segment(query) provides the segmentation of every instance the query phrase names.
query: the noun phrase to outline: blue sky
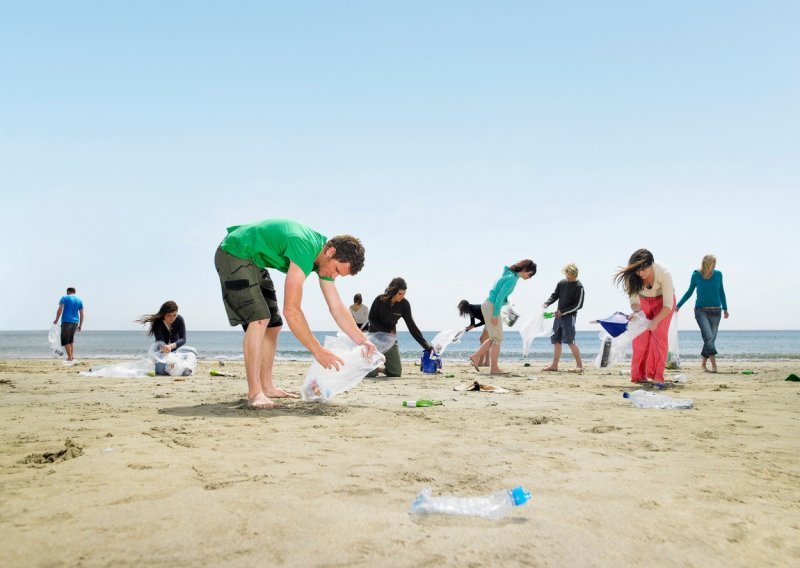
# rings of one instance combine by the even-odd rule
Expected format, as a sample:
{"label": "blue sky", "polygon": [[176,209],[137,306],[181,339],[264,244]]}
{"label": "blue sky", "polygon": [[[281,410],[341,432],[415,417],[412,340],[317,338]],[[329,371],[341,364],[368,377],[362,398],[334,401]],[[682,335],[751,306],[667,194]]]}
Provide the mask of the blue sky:
{"label": "blue sky", "polygon": [[[134,329],[133,320],[171,298],[178,303],[190,330],[228,329],[212,258],[227,226],[272,217],[298,218],[328,236],[349,232],[364,240],[368,259],[363,273],[337,282],[345,301],[360,291],[369,303],[395,275],[406,277],[415,318],[422,329],[435,330],[460,326],[455,306],[461,298],[482,302],[504,265],[532,257],[540,272],[514,295],[524,315],[550,295],[566,262],[577,262],[588,295],[578,329],[594,329],[588,321],[628,307],[625,297],[610,279],[633,251],[644,246],[671,269],[680,296],[704,253],[715,253],[725,278],[731,317],[721,329],[798,329],[797,191],[800,179],[800,46],[796,34],[800,6],[795,2],[130,2],[72,2],[4,2],[0,8],[0,176],[4,207],[0,329],[46,329],[67,286],[75,286],[86,305],[88,329]],[[313,275],[306,284],[304,306],[313,329],[333,329]],[[695,329],[691,310],[683,310],[679,328]]]}

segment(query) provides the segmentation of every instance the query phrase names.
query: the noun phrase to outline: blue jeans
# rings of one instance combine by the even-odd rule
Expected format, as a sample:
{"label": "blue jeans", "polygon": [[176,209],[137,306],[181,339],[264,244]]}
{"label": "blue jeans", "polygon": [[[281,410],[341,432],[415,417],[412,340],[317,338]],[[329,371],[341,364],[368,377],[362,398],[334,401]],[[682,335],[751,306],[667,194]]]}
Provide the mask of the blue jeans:
{"label": "blue jeans", "polygon": [[701,353],[702,357],[706,358],[718,354],[715,346],[715,342],[721,318],[721,308],[695,308],[695,318],[700,329],[703,342],[703,347]]}

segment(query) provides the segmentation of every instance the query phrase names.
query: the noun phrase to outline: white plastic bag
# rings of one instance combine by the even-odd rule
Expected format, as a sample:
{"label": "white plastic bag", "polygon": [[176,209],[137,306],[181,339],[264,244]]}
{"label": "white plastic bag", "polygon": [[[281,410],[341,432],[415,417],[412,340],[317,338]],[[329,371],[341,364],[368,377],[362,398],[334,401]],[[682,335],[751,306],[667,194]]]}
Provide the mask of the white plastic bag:
{"label": "white plastic bag", "polygon": [[387,351],[396,342],[396,336],[385,333],[366,334],[368,338],[379,350],[369,356],[365,356],[364,348],[356,344],[346,336],[342,335],[332,336],[326,336],[324,344],[325,348],[339,356],[345,363],[338,369],[325,369],[317,361],[313,362],[307,372],[301,393],[302,400],[316,402],[327,402],[337,395],[354,387],[364,378],[366,374],[377,368],[385,362],[385,358],[381,351]]}
{"label": "white plastic bag", "polygon": [[54,355],[58,357],[63,357],[65,354],[65,350],[63,346],[61,346],[60,331],[60,325],[54,324],[50,329],[48,333],[48,340],[50,348]]}
{"label": "white plastic bag", "polygon": [[[157,341],[149,348],[148,353],[155,364],[164,364],[164,371],[171,376],[184,376],[191,375],[196,368],[197,362],[197,351],[192,347],[184,346],[175,351],[164,353],[161,350],[165,343],[161,341]],[[158,365],[155,370],[158,372]]]}
{"label": "white plastic bag", "polygon": [[514,303],[509,302],[501,308],[500,316],[504,324],[508,327],[513,327],[519,318],[521,314],[519,312],[513,304]]}
{"label": "white plastic bag", "polygon": [[609,367],[624,359],[628,345],[639,335],[647,330],[650,320],[641,312],[637,312],[632,315],[625,332],[614,338],[604,330],[600,332],[600,348],[593,364],[598,368]]}
{"label": "white plastic bag", "polygon": [[548,335],[552,332],[552,320],[544,317],[547,307],[541,307],[535,315],[529,319],[519,331],[522,339],[522,349],[523,357],[527,357],[533,340],[537,337]]}
{"label": "white plastic bag", "polygon": [[153,373],[155,368],[154,362],[149,358],[132,361],[128,361],[110,365],[96,367],[92,366],[89,371],[83,371],[79,373],[80,375],[94,377],[138,378],[148,376]]}
{"label": "white plastic bag", "polygon": [[668,336],[668,355],[665,368],[673,370],[680,369],[680,361],[678,339],[678,312],[674,310],[670,325]]}
{"label": "white plastic bag", "polygon": [[435,352],[439,356],[441,356],[449,345],[453,343],[459,343],[466,331],[463,327],[462,329],[454,329],[441,331],[435,336],[431,342]]}

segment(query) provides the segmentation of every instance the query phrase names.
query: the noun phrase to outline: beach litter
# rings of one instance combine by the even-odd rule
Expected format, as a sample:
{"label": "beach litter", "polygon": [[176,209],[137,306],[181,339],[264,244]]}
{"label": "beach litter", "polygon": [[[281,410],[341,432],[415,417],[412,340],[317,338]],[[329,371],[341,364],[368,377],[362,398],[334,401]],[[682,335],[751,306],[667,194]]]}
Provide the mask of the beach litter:
{"label": "beach litter", "polygon": [[485,392],[501,394],[511,392],[507,389],[489,384],[483,384],[476,381],[472,381],[456,386],[452,390],[459,391],[470,391]]}
{"label": "beach litter", "polygon": [[800,382],[800,377],[799,377],[795,374],[791,374],[784,380],[789,381],[796,382]]}

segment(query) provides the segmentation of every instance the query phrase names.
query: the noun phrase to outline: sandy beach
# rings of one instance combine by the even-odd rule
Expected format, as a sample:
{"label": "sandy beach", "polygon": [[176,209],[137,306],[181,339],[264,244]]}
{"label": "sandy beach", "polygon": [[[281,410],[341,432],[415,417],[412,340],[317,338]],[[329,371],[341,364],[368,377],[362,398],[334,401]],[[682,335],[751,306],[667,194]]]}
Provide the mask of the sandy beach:
{"label": "sandy beach", "polygon": [[[7,360],[0,362],[2,470],[0,481],[0,563],[4,566],[634,566],[789,566],[800,562],[800,384],[784,379],[800,370],[795,362],[722,364],[716,375],[684,367],[688,380],[663,391],[671,396],[694,399],[692,411],[636,410],[621,394],[632,389],[624,366],[576,374],[541,372],[546,361],[509,365],[511,376],[495,378],[447,361],[441,375],[423,375],[408,362],[401,379],[369,379],[327,404],[284,401],[280,409],[260,412],[238,408],[246,391],[242,363],[229,363],[221,368],[239,378],[210,377],[213,362],[201,362],[194,376],[139,379],[87,378],[77,373],[103,361],[85,361],[72,368],[54,360]],[[533,500],[499,521],[445,515],[411,516],[408,510],[417,493],[427,485],[438,495],[477,496],[520,485],[533,493]],[[276,383],[298,393],[309,363],[278,363]],[[508,394],[453,391],[453,386],[473,380],[505,387]],[[442,399],[443,407],[403,408],[402,399]]]}

